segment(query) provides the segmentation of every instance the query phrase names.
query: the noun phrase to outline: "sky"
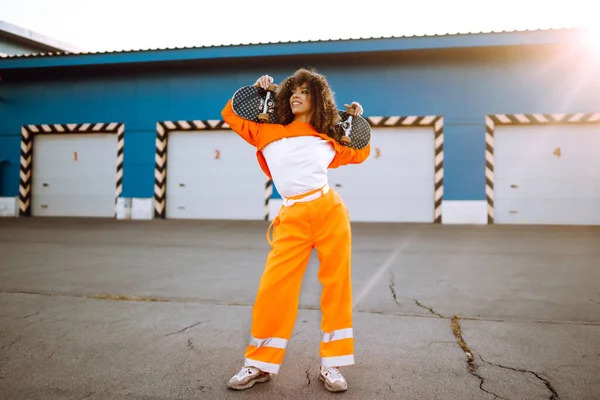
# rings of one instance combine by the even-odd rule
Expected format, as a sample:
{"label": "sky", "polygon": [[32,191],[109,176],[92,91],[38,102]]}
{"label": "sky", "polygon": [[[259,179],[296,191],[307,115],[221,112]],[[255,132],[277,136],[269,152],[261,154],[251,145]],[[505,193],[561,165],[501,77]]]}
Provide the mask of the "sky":
{"label": "sky", "polygon": [[411,1],[375,0],[354,1],[306,0],[298,1],[198,0],[0,0],[0,19],[7,22],[75,46],[86,51],[120,50],[288,41],[475,32],[486,31],[590,26],[594,15],[589,8],[590,0],[501,0],[415,0]]}

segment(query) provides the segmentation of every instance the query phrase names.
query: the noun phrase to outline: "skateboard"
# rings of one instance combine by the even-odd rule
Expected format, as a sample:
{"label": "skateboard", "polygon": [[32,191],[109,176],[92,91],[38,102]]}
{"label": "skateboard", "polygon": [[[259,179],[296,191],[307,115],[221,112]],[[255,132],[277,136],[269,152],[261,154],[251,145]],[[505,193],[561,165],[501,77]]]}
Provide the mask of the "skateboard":
{"label": "skateboard", "polygon": [[272,123],[275,101],[275,94],[277,86],[271,84],[268,90],[254,86],[245,86],[238,89],[234,94],[232,100],[233,111],[241,118],[256,122],[268,123]]}
{"label": "skateboard", "polygon": [[[254,86],[244,86],[238,89],[234,94],[232,100],[232,107],[235,114],[244,119],[256,122],[267,123],[273,123],[273,118],[276,92],[278,88],[276,85],[271,85],[267,90]],[[350,115],[344,110],[337,110],[342,120],[338,124],[342,135],[340,141],[342,144],[355,149],[361,149],[365,147],[370,143],[371,137],[371,128],[369,123],[363,117]]]}
{"label": "skateboard", "polygon": [[371,139],[371,128],[367,120],[360,116],[354,116],[347,113],[347,111],[341,110],[337,110],[342,120],[339,125],[343,132],[339,142],[349,147],[360,150],[368,145]]}

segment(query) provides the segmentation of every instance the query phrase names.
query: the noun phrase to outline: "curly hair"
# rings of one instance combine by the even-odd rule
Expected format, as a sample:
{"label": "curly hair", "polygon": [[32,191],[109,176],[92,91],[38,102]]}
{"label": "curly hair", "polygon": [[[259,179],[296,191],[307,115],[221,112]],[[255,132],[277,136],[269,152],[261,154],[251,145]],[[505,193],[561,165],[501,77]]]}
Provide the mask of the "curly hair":
{"label": "curly hair", "polygon": [[294,121],[294,116],[289,101],[293,91],[297,87],[305,83],[309,85],[309,91],[312,100],[314,112],[310,122],[318,132],[326,134],[336,140],[340,140],[341,130],[337,124],[341,119],[336,106],[334,98],[334,93],[330,87],[324,75],[317,73],[315,69],[300,68],[292,75],[283,80],[275,97],[275,121],[281,124],[287,125]]}

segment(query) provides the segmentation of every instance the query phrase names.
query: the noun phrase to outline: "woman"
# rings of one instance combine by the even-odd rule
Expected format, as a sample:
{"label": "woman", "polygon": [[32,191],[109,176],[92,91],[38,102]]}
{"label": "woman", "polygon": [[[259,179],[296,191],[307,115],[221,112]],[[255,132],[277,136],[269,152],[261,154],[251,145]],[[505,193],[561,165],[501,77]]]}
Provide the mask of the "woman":
{"label": "woman", "polygon": [[[246,350],[244,367],[228,383],[229,388],[240,390],[248,388],[259,382],[269,381],[273,375],[278,373],[295,322],[302,279],[312,249],[316,248],[320,262],[318,277],[323,286],[321,301],[322,314],[320,352],[321,359],[320,376],[329,391],[345,391],[348,385],[337,367],[354,364],[354,349],[352,325],[351,250],[351,235],[348,211],[339,194],[328,186],[327,169],[362,162],[370,155],[370,146],[358,151],[340,143],[339,116],[332,92],[325,77],[313,70],[301,69],[283,81],[275,98],[275,119],[277,123],[258,123],[243,119],[234,114],[230,99],[222,111],[223,118],[232,129],[251,145],[256,147],[259,165],[268,177],[272,178],[283,199],[283,205],[271,226],[273,239],[267,238],[271,246],[254,305],[250,342]],[[266,89],[274,79],[265,74],[253,84]],[[352,115],[360,115],[363,109],[358,102],[345,106]]]}

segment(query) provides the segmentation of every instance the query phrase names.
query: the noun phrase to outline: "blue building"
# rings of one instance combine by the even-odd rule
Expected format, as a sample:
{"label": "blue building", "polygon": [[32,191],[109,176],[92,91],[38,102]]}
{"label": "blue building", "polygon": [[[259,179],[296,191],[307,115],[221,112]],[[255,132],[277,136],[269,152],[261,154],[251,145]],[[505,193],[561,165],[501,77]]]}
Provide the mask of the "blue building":
{"label": "blue building", "polygon": [[276,189],[258,167],[255,151],[221,121],[221,109],[236,90],[268,72],[278,82],[302,66],[312,66],[327,77],[335,92],[337,105],[359,100],[373,129],[371,157],[363,164],[330,170],[330,184],[343,194],[353,221],[485,224],[543,224],[600,225],[600,91],[599,58],[585,45],[579,30],[546,30],[247,45],[94,53],[8,56],[0,59],[0,194],[5,208],[2,214],[25,217],[68,216],[148,219],[166,218],[272,219],[281,203]]}

